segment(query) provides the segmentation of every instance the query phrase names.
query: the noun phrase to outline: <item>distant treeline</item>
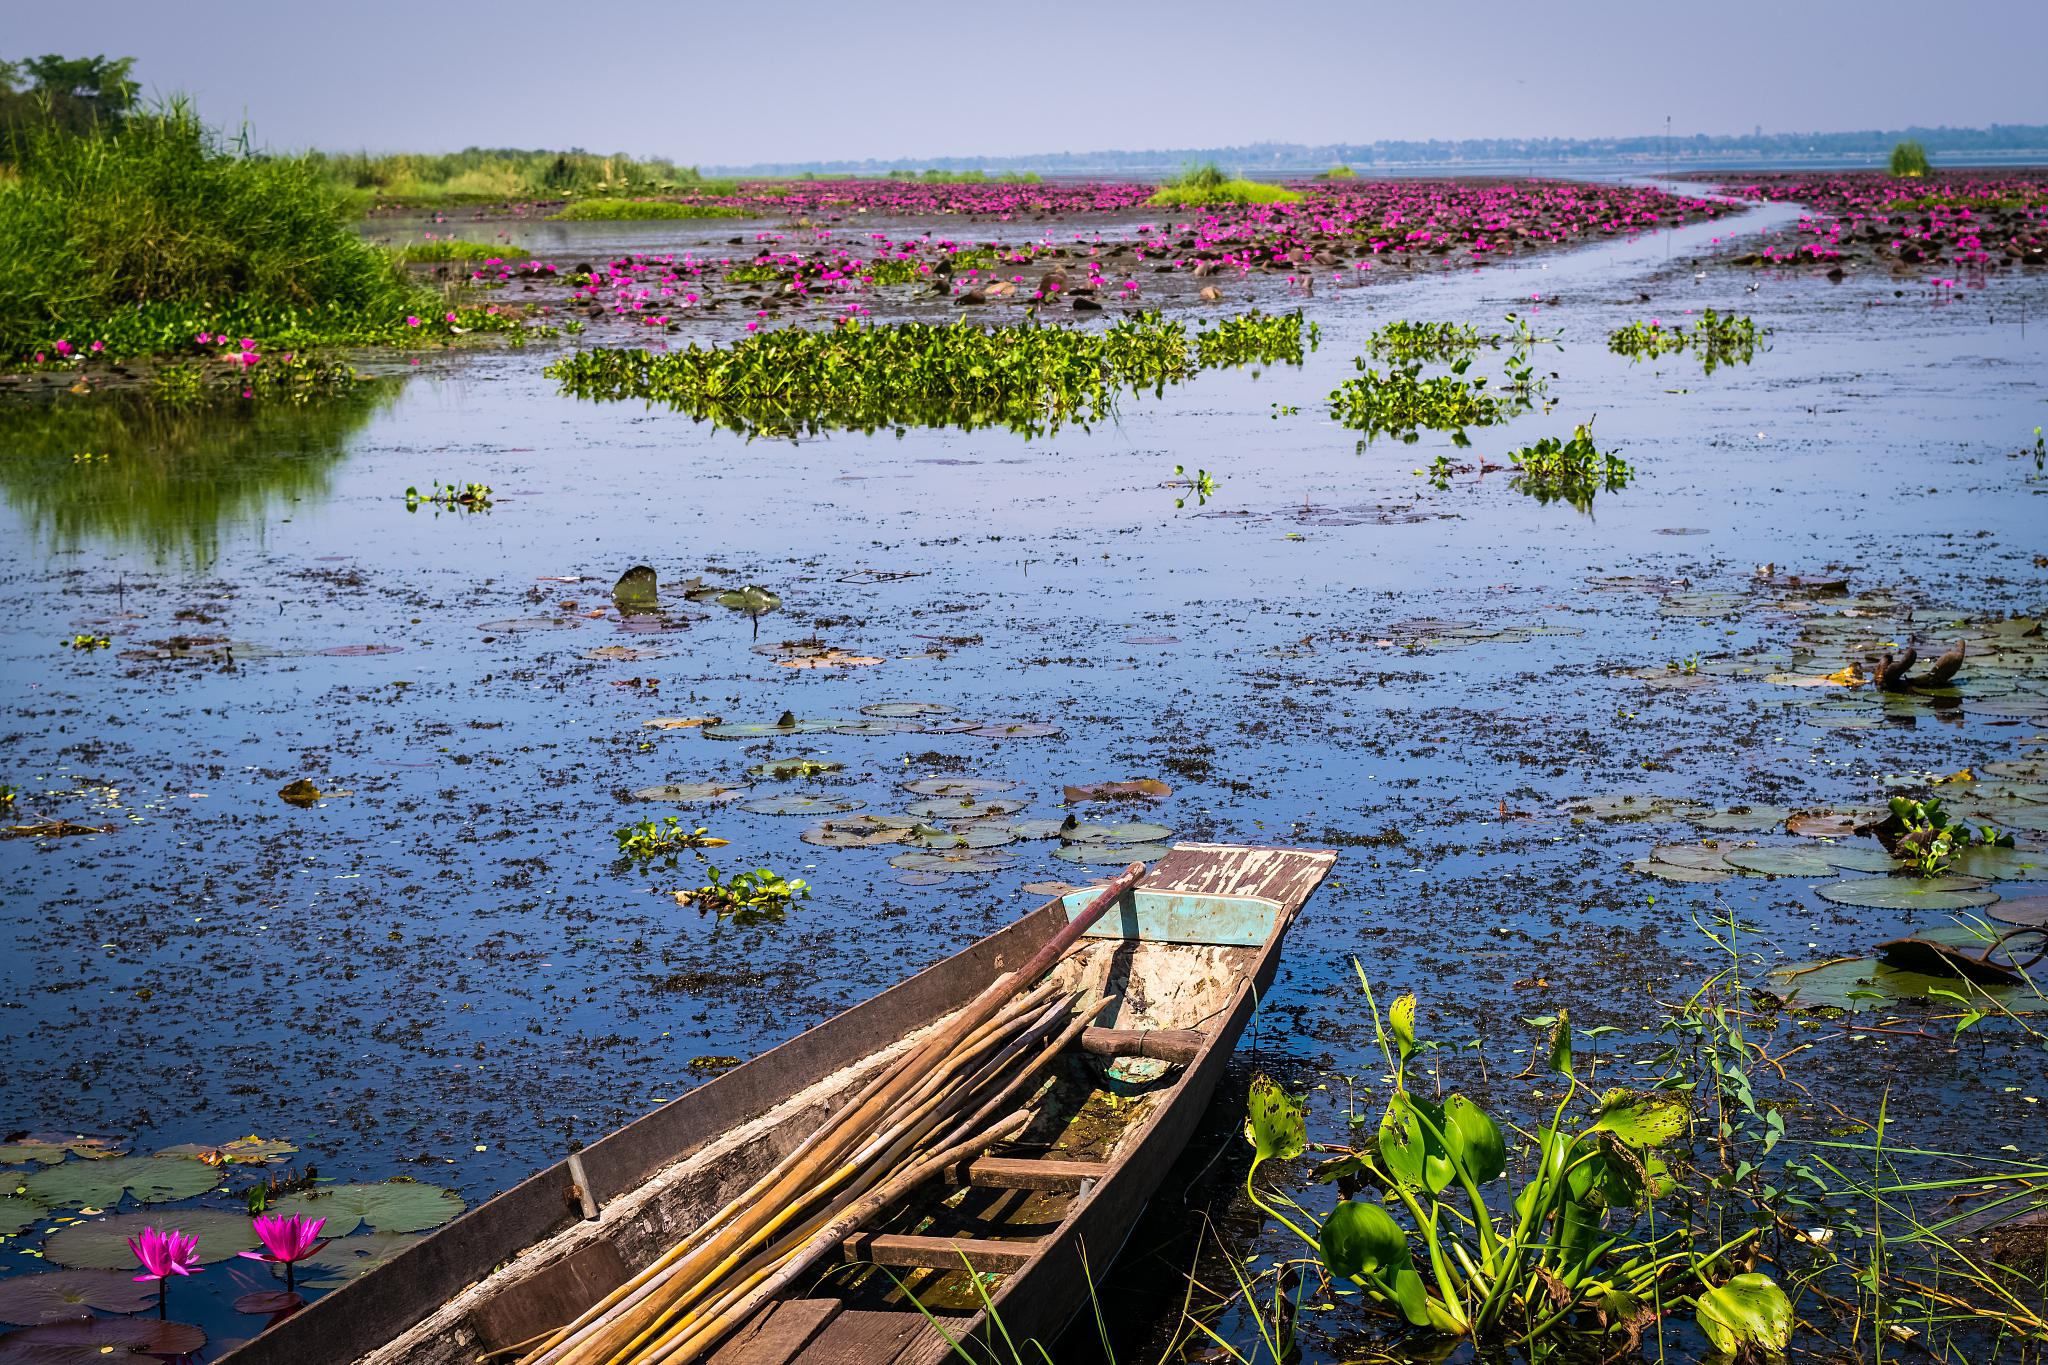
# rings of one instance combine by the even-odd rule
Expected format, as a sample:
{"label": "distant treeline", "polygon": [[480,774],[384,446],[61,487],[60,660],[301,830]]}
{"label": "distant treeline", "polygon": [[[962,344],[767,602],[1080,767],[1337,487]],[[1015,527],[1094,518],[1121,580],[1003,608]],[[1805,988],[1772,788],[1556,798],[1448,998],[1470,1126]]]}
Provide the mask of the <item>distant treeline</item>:
{"label": "distant treeline", "polygon": [[0,163],[14,160],[13,149],[26,129],[52,124],[70,132],[85,132],[97,126],[116,127],[134,108],[140,85],[131,78],[132,58],[110,59],[104,56],[77,58],[46,55],[15,61],[0,59]]}
{"label": "distant treeline", "polygon": [[1311,144],[1267,142],[1221,147],[1048,153],[1013,157],[972,157],[764,164],[712,168],[724,175],[788,175],[811,171],[824,174],[881,176],[916,168],[1030,169],[1049,174],[1152,174],[1210,162],[1232,171],[1266,175],[1318,171],[1337,165],[1367,168],[1449,164],[1547,165],[1605,161],[1638,161],[1649,164],[1713,161],[1858,160],[1880,165],[1900,141],[1921,142],[1933,159],[2010,158],[2034,153],[2048,158],[2048,125],[2000,125],[1984,128],[1916,127],[1845,132],[1757,133],[1727,136],[1654,134],[1611,138],[1510,138]]}

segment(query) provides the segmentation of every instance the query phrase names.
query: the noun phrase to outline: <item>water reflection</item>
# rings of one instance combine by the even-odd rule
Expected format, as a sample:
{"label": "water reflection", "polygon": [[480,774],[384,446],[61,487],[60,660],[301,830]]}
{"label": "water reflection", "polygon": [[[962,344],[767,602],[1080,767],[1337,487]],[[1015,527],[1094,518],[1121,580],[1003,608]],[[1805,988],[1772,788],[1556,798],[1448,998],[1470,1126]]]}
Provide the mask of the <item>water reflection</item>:
{"label": "water reflection", "polygon": [[398,391],[395,383],[378,382],[341,396],[308,403],[167,405],[142,393],[124,392],[0,405],[0,493],[52,553],[92,544],[145,550],[159,560],[181,559],[203,569],[217,557],[223,532],[238,525],[260,525],[281,505],[326,496],[330,474],[348,450],[350,440]]}

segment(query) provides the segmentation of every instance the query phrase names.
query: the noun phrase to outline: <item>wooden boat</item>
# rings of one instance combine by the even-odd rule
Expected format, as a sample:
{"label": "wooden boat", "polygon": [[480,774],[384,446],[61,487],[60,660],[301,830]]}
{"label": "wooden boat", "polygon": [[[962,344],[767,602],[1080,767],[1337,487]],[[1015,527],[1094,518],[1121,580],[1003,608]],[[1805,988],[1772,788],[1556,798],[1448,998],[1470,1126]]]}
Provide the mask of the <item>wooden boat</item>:
{"label": "wooden boat", "polygon": [[[1336,858],[1329,851],[1180,844],[1059,960],[1052,979],[1108,995],[1109,1008],[1061,1061],[1026,1130],[1002,1148],[955,1168],[844,1244],[840,1263],[739,1326],[709,1358],[718,1365],[936,1365],[987,1328],[962,1263],[971,1265],[1011,1337],[1052,1342],[1114,1259],[1135,1220],[1189,1137],[1275,969],[1286,929]],[[1044,946],[1094,897],[1085,890],[1049,902],[1016,923],[687,1094],[503,1193],[223,1357],[235,1365],[463,1365],[571,1321],[728,1202],[879,1070]]]}

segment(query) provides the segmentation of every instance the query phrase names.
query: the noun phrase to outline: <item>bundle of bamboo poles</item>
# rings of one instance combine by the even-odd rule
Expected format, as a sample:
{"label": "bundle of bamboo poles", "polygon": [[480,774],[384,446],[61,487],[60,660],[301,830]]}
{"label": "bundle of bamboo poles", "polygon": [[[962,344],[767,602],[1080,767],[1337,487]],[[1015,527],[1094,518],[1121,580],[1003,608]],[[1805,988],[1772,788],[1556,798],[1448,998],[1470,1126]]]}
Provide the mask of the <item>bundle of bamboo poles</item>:
{"label": "bundle of bamboo poles", "polygon": [[971,1159],[1026,1126],[1031,1112],[1023,1107],[1052,1062],[1107,1005],[1038,981],[1100,916],[1143,877],[1144,864],[1133,863],[1020,969],[999,980],[917,1047],[882,1071],[792,1152],[682,1241],[572,1322],[530,1344],[518,1365],[685,1365],[700,1358],[891,1204],[951,1166]]}

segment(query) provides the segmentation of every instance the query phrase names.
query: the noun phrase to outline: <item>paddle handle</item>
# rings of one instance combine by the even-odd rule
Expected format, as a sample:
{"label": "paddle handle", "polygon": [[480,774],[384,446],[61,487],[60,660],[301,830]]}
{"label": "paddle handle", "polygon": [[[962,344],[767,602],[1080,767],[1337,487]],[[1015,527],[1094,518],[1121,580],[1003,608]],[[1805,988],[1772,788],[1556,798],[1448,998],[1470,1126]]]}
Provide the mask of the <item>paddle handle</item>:
{"label": "paddle handle", "polygon": [[1092,927],[1126,892],[1134,888],[1146,873],[1146,865],[1140,861],[1132,863],[1114,880],[1104,886],[1095,899],[1056,934],[1017,974],[1014,980],[1017,987],[1027,987],[1044,975],[1088,929]]}

